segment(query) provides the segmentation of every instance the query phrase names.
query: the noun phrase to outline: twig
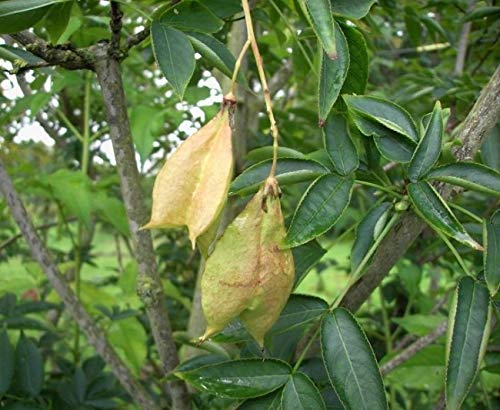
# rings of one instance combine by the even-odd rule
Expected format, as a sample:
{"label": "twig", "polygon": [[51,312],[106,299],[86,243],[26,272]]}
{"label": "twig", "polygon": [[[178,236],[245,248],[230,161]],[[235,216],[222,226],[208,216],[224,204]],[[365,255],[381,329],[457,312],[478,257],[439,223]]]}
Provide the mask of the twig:
{"label": "twig", "polygon": [[119,3],[115,1],[111,1],[110,18],[111,39],[110,42],[109,51],[119,58],[120,52],[120,38],[122,27],[122,23],[123,13],[120,8]]}
{"label": "twig", "polygon": [[144,41],[145,39],[149,37],[150,33],[150,27],[145,28],[139,32],[129,37],[128,38],[125,43],[123,50],[124,53],[128,52],[130,49],[138,45]]}
{"label": "twig", "polygon": [[[7,247],[18,240],[18,239],[22,237],[23,236],[22,232],[17,234],[5,240],[1,243],[0,244],[0,251]],[[52,222],[40,225],[34,228],[36,231],[49,229],[53,227],[58,226],[60,222],[59,221],[56,221]],[[73,218],[69,218],[66,222],[72,222],[76,220],[78,218],[74,217],[71,217]]]}
{"label": "twig", "polygon": [[[467,22],[463,24],[459,40],[456,61],[455,60],[454,75],[457,76],[462,75],[464,68],[468,45],[468,40],[472,24],[471,22]],[[474,8],[475,0],[470,0],[467,8],[467,12],[471,11]]]}
{"label": "twig", "polygon": [[134,377],[110,345],[101,329],[97,327],[94,321],[77,298],[62,276],[37,234],[24,206],[20,200],[10,178],[6,172],[2,159],[0,157],[0,190],[3,194],[10,209],[31,251],[34,258],[38,262],[51,284],[62,300],[67,310],[85,333],[89,342],[104,360],[133,399],[145,409],[157,409],[156,404],[146,391]]}
{"label": "twig", "polygon": [[383,376],[387,374],[400,365],[408,360],[424,348],[436,341],[439,337],[443,336],[446,332],[447,326],[447,322],[445,321],[441,324],[437,328],[427,335],[418,339],[404,350],[382,366],[381,366],[380,370]]}
{"label": "twig", "polygon": [[[139,228],[147,222],[148,216],[143,200],[144,196],[141,189],[140,178],[136,163],[123,86],[119,61],[109,54],[109,44],[103,44],[95,50],[95,70],[100,84],[107,121],[115,155],[117,159],[117,167],[120,178],[122,196],[128,217],[133,247],[139,268],[138,293],[144,304],[150,322],[153,335],[162,363],[165,374],[169,373],[178,365],[179,361],[170,323],[165,304],[165,297],[162,283],[158,274],[155,255],[150,232]],[[173,407],[180,410],[190,408],[185,384],[181,381],[176,380],[168,382],[168,386],[173,402]]]}
{"label": "twig", "polygon": [[273,138],[273,160],[269,176],[274,177],[276,172],[278,152],[278,141],[279,133],[276,121],[273,112],[271,96],[263,66],[263,60],[258,47],[253,28],[253,24],[248,0],[242,0],[242,4],[245,17],[248,39],[250,40],[253,53],[255,58],[260,80],[262,86],[267,113],[270,121],[270,125]]}

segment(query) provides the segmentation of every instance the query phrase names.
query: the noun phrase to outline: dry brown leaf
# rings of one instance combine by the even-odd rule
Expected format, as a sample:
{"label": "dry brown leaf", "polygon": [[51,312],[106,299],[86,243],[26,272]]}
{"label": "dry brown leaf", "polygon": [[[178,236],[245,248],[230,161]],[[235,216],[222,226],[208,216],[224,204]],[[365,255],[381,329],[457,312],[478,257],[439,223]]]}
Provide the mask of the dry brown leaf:
{"label": "dry brown leaf", "polygon": [[202,305],[207,324],[207,329],[201,341],[222,330],[235,318],[239,316],[246,328],[259,344],[263,346],[265,334],[277,320],[290,294],[294,279],[294,265],[291,251],[281,247],[286,234],[279,198],[268,194],[270,187],[266,184],[252,199],[243,210],[228,227],[216,244],[213,252],[208,258],[202,278]]}
{"label": "dry brown leaf", "polygon": [[233,170],[233,159],[230,120],[231,108],[235,101],[226,99],[223,107],[216,116],[198,131],[186,140],[172,155],[167,161],[156,178],[153,190],[153,200],[151,221],[143,228],[167,228],[183,226],[188,226],[189,236],[194,249],[196,238],[205,232],[221,211],[226,199]]}

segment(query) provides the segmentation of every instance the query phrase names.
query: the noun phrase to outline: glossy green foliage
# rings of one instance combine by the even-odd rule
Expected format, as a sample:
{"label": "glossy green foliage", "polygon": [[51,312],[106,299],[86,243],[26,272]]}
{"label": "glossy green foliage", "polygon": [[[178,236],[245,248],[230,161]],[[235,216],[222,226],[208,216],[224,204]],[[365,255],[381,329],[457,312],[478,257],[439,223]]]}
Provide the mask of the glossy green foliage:
{"label": "glossy green foliage", "polygon": [[295,280],[294,287],[296,287],[300,284],[307,274],[321,259],[325,255],[326,251],[316,240],[314,240],[307,243],[292,249],[295,265]]}
{"label": "glossy green foliage", "polygon": [[0,367],[0,397],[8,391],[13,379],[15,365],[14,360],[14,351],[10,342],[6,329],[2,329],[0,332],[0,363],[2,364]]}
{"label": "glossy green foliage", "polygon": [[322,410],[326,408],[318,389],[309,377],[302,373],[299,372],[292,375],[286,384],[283,389],[281,404],[283,409],[298,410]]}
{"label": "glossy green foliage", "polygon": [[222,29],[224,21],[211,12],[203,3],[195,0],[187,0],[179,3],[172,7],[167,9],[165,13],[163,13],[159,19],[160,22],[166,26],[174,28],[183,31],[197,31],[205,33],[214,33]]}
{"label": "glossy green foliage", "polygon": [[[276,178],[281,186],[311,180],[319,176],[327,173],[328,169],[316,161],[304,159],[295,159],[284,158],[278,161],[278,165],[276,171]],[[265,160],[254,165],[248,168],[236,178],[235,178],[230,187],[230,195],[238,195],[242,196],[250,194],[257,191],[262,183],[267,177],[271,168],[272,160]]]}
{"label": "glossy green foliage", "polygon": [[483,165],[471,162],[459,162],[440,166],[430,171],[426,177],[427,179],[441,181],[460,186],[468,189],[486,193],[491,195],[500,196],[500,173],[493,169]]}
{"label": "glossy green foliage", "polygon": [[351,193],[354,181],[349,177],[344,177],[333,174],[328,174],[318,178],[312,183],[304,194],[298,205],[289,228],[286,241],[289,246],[294,247],[305,243],[321,235],[333,227],[335,223],[340,217],[350,202]]}
{"label": "glossy green foliage", "polygon": [[359,265],[374,242],[377,238],[386,223],[391,207],[391,203],[385,202],[372,208],[361,221],[358,226],[356,233],[356,237],[351,252],[351,270],[355,270]]}
{"label": "glossy green foliage", "polygon": [[186,381],[198,389],[215,393],[220,396],[238,398],[248,398],[262,396],[275,390],[283,385],[288,381],[291,370],[288,364],[277,360],[269,359],[265,360],[257,359],[250,359],[248,360],[237,360],[213,364],[201,367],[196,369],[173,373],[178,377]]}
{"label": "glossy green foliage", "polygon": [[309,16],[311,24],[323,48],[329,59],[334,60],[338,57],[336,46],[336,32],[334,29],[334,21],[332,16],[330,0],[299,0],[304,4]]}
{"label": "glossy green foliage", "polygon": [[4,0],[0,2],[0,33],[14,33],[31,27],[44,17],[52,5],[69,1],[70,0]]}
{"label": "glossy green foliage", "polygon": [[342,23],[341,28],[347,41],[349,56],[349,68],[340,94],[356,94],[360,95],[364,94],[368,79],[368,67],[369,61],[367,45],[364,37],[360,30],[355,27],[350,26]]}
{"label": "glossy green foliage", "polygon": [[331,383],[346,409],[353,410],[364,409],[368,410],[388,409],[382,378],[372,349],[363,331],[352,315],[346,309],[338,308],[331,313],[324,317],[321,324],[321,348],[323,360]]}
{"label": "glossy green foliage", "polygon": [[342,175],[348,175],[354,172],[359,167],[359,160],[356,148],[351,138],[347,122],[341,115],[330,115],[323,129],[323,139],[324,145],[330,157],[337,172]]}
{"label": "glossy green foliage", "polygon": [[319,87],[319,118],[320,124],[324,123],[337,99],[343,86],[348,74],[350,58],[348,44],[346,39],[338,23],[335,23],[336,56],[335,60],[330,58],[325,53],[321,55]]}
{"label": "glossy green foliage", "polygon": [[484,242],[485,246],[484,261],[484,273],[487,285],[491,295],[495,295],[497,293],[500,286],[500,212],[498,211],[487,221],[485,221],[484,231]]}
{"label": "glossy green foliage", "polygon": [[264,396],[252,399],[246,400],[242,405],[238,407],[238,410],[282,410],[281,402],[282,394],[282,389],[277,390]]}
{"label": "glossy green foliage", "polygon": [[409,197],[417,213],[433,228],[449,236],[462,243],[475,249],[482,250],[481,245],[476,242],[468,233],[452,212],[438,192],[428,182],[409,183],[408,188]]}
{"label": "glossy green foliage", "polygon": [[438,101],[435,106],[423,136],[419,142],[409,165],[408,172],[411,181],[415,182],[423,178],[432,168],[437,161],[440,155],[444,128],[443,130],[442,112],[440,103]]}
{"label": "glossy green foliage", "polygon": [[390,101],[376,97],[366,96],[351,96],[347,95],[343,97],[349,109],[359,113],[367,117],[381,125],[396,132],[404,135],[416,142],[418,141],[418,132],[415,124],[409,113],[401,107]]}
{"label": "glossy green foliage", "polygon": [[195,66],[194,50],[186,34],[176,29],[170,27],[159,21],[154,21],[151,27],[151,38],[156,59],[163,73],[175,92],[179,99],[182,99],[187,86],[194,72]]}
{"label": "glossy green foliage", "polygon": [[447,409],[455,410],[460,408],[475,378],[485,352],[486,345],[490,330],[490,319],[491,313],[489,292],[485,287],[470,277],[464,277],[459,282],[453,307],[451,312],[448,330],[447,357],[446,386],[446,395]]}
{"label": "glossy green foliage", "polygon": [[34,397],[38,395],[43,387],[44,377],[44,368],[42,356],[37,346],[28,338],[23,334],[22,334],[17,344],[15,354],[15,372],[16,386],[25,394],[30,397]]}
{"label": "glossy green foliage", "polygon": [[371,7],[375,2],[375,0],[358,0],[354,1],[346,0],[330,0],[332,4],[332,9],[333,13],[341,16],[353,19],[360,19],[367,15]]}
{"label": "glossy green foliage", "polygon": [[207,61],[224,74],[231,78],[235,63],[235,58],[223,43],[211,36],[203,33],[191,32],[188,36],[195,50],[201,54]]}

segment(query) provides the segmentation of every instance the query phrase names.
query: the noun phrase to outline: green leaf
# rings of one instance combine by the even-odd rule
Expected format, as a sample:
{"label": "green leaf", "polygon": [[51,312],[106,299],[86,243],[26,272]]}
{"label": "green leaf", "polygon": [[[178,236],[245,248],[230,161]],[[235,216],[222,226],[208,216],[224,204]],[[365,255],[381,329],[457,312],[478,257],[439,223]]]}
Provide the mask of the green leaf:
{"label": "green leaf", "polygon": [[291,369],[287,363],[272,359],[250,359],[248,360],[237,360],[214,364],[184,372],[175,372],[175,375],[189,383],[198,389],[204,391],[224,397],[239,398],[251,398],[265,395],[277,389],[286,383],[288,380]]}
{"label": "green leaf", "polygon": [[92,206],[92,196],[90,186],[90,181],[88,177],[80,172],[72,171],[64,169],[60,169],[54,173],[45,177],[42,181],[47,182],[50,187],[52,193],[56,199],[66,206],[70,213],[76,215],[81,221],[85,223],[87,227],[90,227],[90,218]]}
{"label": "green leaf", "polygon": [[464,22],[476,20],[486,18],[492,17],[495,18],[499,16],[500,14],[500,7],[496,6],[486,6],[482,7],[479,7],[469,13],[465,15],[463,20]]}
{"label": "green leaf", "polygon": [[437,101],[423,137],[419,142],[409,165],[408,172],[409,177],[412,182],[415,182],[421,179],[429,172],[437,161],[441,152],[442,138],[444,130],[441,112],[441,104]]}
{"label": "green leaf", "polygon": [[169,8],[159,19],[159,21],[166,26],[178,29],[182,31],[197,31],[207,33],[215,33],[222,29],[224,22],[200,2],[196,0],[186,0],[188,1],[183,1],[173,7]]}
{"label": "green leaf", "polygon": [[424,336],[432,331],[436,328],[442,323],[443,323],[445,318],[441,315],[421,314],[411,314],[406,316],[391,319],[391,321],[399,325],[409,333],[413,334],[420,337]]}
{"label": "green leaf", "polygon": [[[283,158],[277,162],[276,177],[280,185],[292,184],[311,180],[329,172],[327,168],[315,161],[303,159],[291,159]],[[237,177],[232,183],[230,187],[230,195],[236,195],[244,196],[256,192],[268,176],[272,164],[272,160],[267,160],[256,164],[248,168]]]}
{"label": "green leaf", "polygon": [[359,410],[364,409],[369,410],[388,409],[382,378],[372,349],[362,329],[353,316],[346,310],[342,308],[336,308],[333,312],[324,317],[321,324],[321,334],[320,339],[323,360],[331,383],[346,409]]}
{"label": "green leaf", "polygon": [[0,331],[0,364],[1,362],[0,371],[0,397],[8,391],[11,384],[14,373],[14,352],[9,339],[6,329],[5,328]]}
{"label": "green leaf", "polygon": [[332,15],[331,5],[329,0],[301,0],[302,3],[305,3],[311,25],[317,36],[321,44],[324,51],[329,59],[333,60],[337,59],[336,36],[338,33],[334,28],[334,21]]}
{"label": "green leaf", "polygon": [[156,108],[146,105],[139,104],[134,106],[133,106],[130,112],[130,118],[131,130],[133,141],[141,159],[141,163],[144,164],[153,150],[153,146],[155,139],[155,131],[159,128],[158,125],[163,123],[163,112]]}
{"label": "green leaf", "polygon": [[[320,298],[308,295],[292,294],[279,317],[277,321],[269,331],[266,338],[270,338],[274,335],[281,334],[297,328],[303,327],[316,319],[325,312],[328,306],[326,302]],[[234,321],[220,333],[212,338],[215,341],[225,343],[234,343],[252,340],[251,336],[246,331],[240,321]]]}
{"label": "green leaf", "polygon": [[295,264],[295,277],[294,288],[298,287],[307,274],[325,254],[326,250],[321,247],[319,243],[315,239],[303,245],[293,248],[292,252]]}
{"label": "green leaf", "polygon": [[319,112],[320,124],[322,124],[326,119],[337,99],[344,84],[348,72],[350,59],[347,41],[338,23],[335,23],[335,32],[337,55],[335,59],[328,58],[325,53],[321,53],[319,89]]}
{"label": "green leaf", "polygon": [[330,229],[335,224],[349,204],[353,185],[354,182],[352,178],[339,176],[334,174],[328,174],[320,177],[312,183],[302,197],[296,210],[289,228],[286,242],[291,247],[298,246],[311,240],[321,235]]}
{"label": "green leaf", "polygon": [[151,36],[154,54],[159,65],[164,75],[171,85],[178,97],[182,99],[186,88],[194,72],[195,66],[194,50],[187,36],[180,31],[170,28],[158,21],[153,21],[151,28]]}
{"label": "green leaf", "polygon": [[496,170],[500,169],[500,124],[497,124],[485,138],[483,143],[481,147],[481,158],[483,163],[491,168]]}
{"label": "green leaf", "polygon": [[264,396],[248,400],[245,401],[242,405],[238,407],[238,410],[282,410],[281,404],[282,390],[280,389],[275,391]]}
{"label": "green leaf", "polygon": [[418,132],[415,124],[409,113],[401,107],[387,100],[376,97],[366,96],[357,96],[345,95],[342,97],[350,110],[358,112],[389,129],[406,136],[415,142],[418,142]]}
{"label": "green leaf", "polygon": [[356,28],[343,24],[341,28],[345,36],[348,45],[349,59],[349,68],[340,94],[352,94],[354,93],[360,95],[364,94],[368,78],[368,65],[369,63],[367,45],[363,34]]}
{"label": "green leaf", "polygon": [[[264,146],[252,150],[246,154],[245,159],[250,163],[255,163],[260,162],[266,160],[272,159],[274,150],[272,146]],[[296,158],[303,159],[307,156],[299,151],[286,147],[278,147],[278,158],[289,158],[287,159]]]}
{"label": "green leaf", "polygon": [[52,44],[58,44],[58,41],[67,28],[70,19],[73,6],[73,1],[67,1],[60,4],[56,4],[51,7],[49,11],[45,17],[43,26],[47,30]]}
{"label": "green leaf", "polygon": [[44,367],[42,355],[36,345],[22,333],[17,343],[15,355],[15,365],[16,387],[30,397],[36,397],[42,389],[44,380]]}
{"label": "green leaf", "polygon": [[385,202],[372,208],[359,224],[356,231],[356,235],[351,254],[351,270],[353,271],[357,268],[364,257],[373,244],[387,220],[391,207],[391,203]]}
{"label": "green leaf", "polygon": [[282,398],[281,402],[283,409],[292,410],[317,410],[326,409],[324,402],[318,389],[314,384],[309,377],[302,373],[298,372],[291,376],[289,380],[283,389]]}
{"label": "green leaf", "polygon": [[109,341],[117,351],[120,356],[133,370],[138,375],[146,359],[147,353],[147,336],[143,327],[140,323],[137,318],[133,317],[128,318],[112,322],[107,333],[107,336]]}
{"label": "green leaf", "polygon": [[427,174],[426,179],[441,181],[460,186],[473,190],[497,196],[500,196],[500,173],[493,169],[477,163],[469,162],[459,162],[445,165],[434,169]]}
{"label": "green leaf", "polygon": [[358,0],[354,1],[350,0],[331,0],[333,13],[340,16],[353,19],[360,19],[364,17],[369,11],[371,7],[375,2],[377,0]]}
{"label": "green leaf", "polygon": [[457,289],[448,327],[446,387],[446,395],[447,409],[454,410],[460,408],[467,395],[473,383],[485,352],[490,329],[490,319],[491,315],[490,300],[488,290],[482,285],[469,277],[464,277],[460,281]]}
{"label": "green leaf", "polygon": [[31,27],[44,17],[44,16],[53,4],[65,2],[69,0],[4,0],[0,2],[0,34],[6,34],[18,32]]}
{"label": "green leaf", "polygon": [[408,184],[409,197],[416,211],[432,228],[441,232],[453,238],[459,242],[478,250],[483,250],[482,246],[475,241],[467,232],[457,219],[446,203],[436,190],[428,182],[418,182]]}
{"label": "green leaf", "polygon": [[489,221],[485,221],[484,232],[485,253],[484,254],[484,271],[486,282],[492,296],[494,296],[498,291],[500,284],[500,211],[497,211],[490,219]]}
{"label": "green leaf", "polygon": [[342,115],[330,115],[327,120],[323,130],[323,139],[324,145],[330,157],[337,172],[342,175],[348,175],[354,172],[359,166],[359,160],[355,145],[352,141],[349,131],[347,122]]}
{"label": "green leaf", "polygon": [[217,69],[230,78],[231,79],[235,64],[235,59],[233,55],[223,43],[211,36],[202,33],[190,32],[188,36],[195,50],[201,54],[206,59]]}

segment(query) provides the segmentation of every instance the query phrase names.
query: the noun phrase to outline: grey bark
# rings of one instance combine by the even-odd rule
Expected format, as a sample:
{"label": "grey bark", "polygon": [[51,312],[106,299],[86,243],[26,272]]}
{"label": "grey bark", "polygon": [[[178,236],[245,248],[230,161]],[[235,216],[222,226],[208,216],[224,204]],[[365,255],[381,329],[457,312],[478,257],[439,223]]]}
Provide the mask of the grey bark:
{"label": "grey bark", "polygon": [[158,408],[153,400],[125,365],[108,342],[103,331],[98,326],[77,298],[62,276],[56,265],[53,261],[44,245],[38,236],[25,208],[17,194],[11,180],[6,171],[3,162],[0,157],[0,189],[3,194],[17,224],[30,248],[33,257],[39,264],[46,275],[51,285],[62,300],[67,310],[78,324],[85,334],[89,342],[104,360],[135,402],[145,409],[154,409]]}
{"label": "grey bark", "polygon": [[[162,284],[158,272],[150,231],[139,229],[148,221],[148,212],[144,204],[140,181],[131,134],[123,86],[119,61],[109,55],[109,48],[107,44],[95,49],[95,71],[101,88],[106,115],[120,179],[122,196],[129,220],[132,243],[139,269],[138,288],[138,293],[144,303],[165,375],[170,372],[178,365],[179,360],[165,303],[165,297]],[[167,386],[175,409],[189,409],[189,400],[185,384],[181,381],[170,381]]]}
{"label": "grey bark", "polygon": [[[340,304],[353,312],[357,310],[378,286],[394,265],[407,251],[425,227],[425,223],[412,212],[408,211],[382,242],[371,263],[360,280],[351,287],[342,300]],[[471,160],[480,147],[484,138],[497,122],[500,116],[500,66],[495,72],[488,83],[483,89],[478,99],[464,121],[458,137],[462,144],[455,154],[458,160]],[[440,191],[445,198],[449,197],[451,190],[446,186]]]}

